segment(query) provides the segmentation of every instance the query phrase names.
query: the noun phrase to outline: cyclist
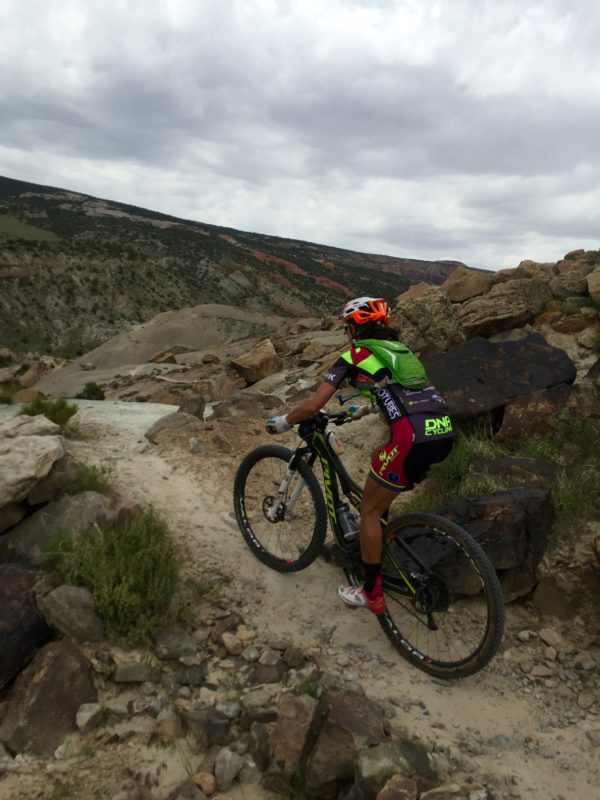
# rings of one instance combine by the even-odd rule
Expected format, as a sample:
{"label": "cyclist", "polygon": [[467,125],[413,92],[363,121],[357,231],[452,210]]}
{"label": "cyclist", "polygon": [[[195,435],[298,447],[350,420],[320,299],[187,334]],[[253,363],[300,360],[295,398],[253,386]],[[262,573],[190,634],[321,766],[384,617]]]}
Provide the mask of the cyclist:
{"label": "cyclist", "polygon": [[286,414],[266,420],[266,430],[271,434],[289,431],[293,425],[309,419],[322,409],[345,379],[371,400],[371,405],[353,409],[353,417],[358,418],[377,410],[389,425],[390,439],[373,451],[370,472],[366,480],[361,504],[360,547],[365,579],[363,587],[339,586],[338,591],[339,598],[349,606],[368,608],[377,615],[386,611],[381,579],[382,535],[381,519],[399,492],[409,489],[422,480],[431,464],[441,461],[450,453],[453,439],[452,426],[444,400],[430,384],[420,361],[399,341],[397,332],[388,326],[389,312],[387,302],[381,298],[361,297],[348,302],[340,314],[350,347],[328,370],[324,381],[311,395]]}

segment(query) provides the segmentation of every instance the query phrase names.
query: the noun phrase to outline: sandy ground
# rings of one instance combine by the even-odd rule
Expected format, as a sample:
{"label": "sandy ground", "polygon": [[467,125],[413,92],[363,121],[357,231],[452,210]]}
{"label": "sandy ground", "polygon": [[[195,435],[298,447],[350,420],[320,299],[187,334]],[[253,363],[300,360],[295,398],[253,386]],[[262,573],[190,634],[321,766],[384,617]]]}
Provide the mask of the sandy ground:
{"label": "sandy ground", "polygon": [[[288,638],[305,647],[314,643],[323,648],[325,665],[336,669],[337,660],[345,654],[364,656],[356,674],[370,697],[390,706],[390,699],[409,701],[406,711],[396,705],[392,725],[410,737],[462,749],[475,775],[492,774],[506,779],[506,797],[521,797],[533,800],[586,800],[599,797],[600,761],[585,733],[586,720],[565,728],[558,725],[558,712],[542,688],[525,692],[509,658],[519,644],[515,634],[522,630],[542,627],[537,615],[525,605],[509,607],[503,651],[482,674],[451,684],[433,680],[400,658],[370,614],[346,609],[336,598],[336,587],[344,578],[337,567],[320,559],[303,572],[285,576],[268,569],[255,559],[240,536],[232,511],[232,487],[237,461],[253,447],[271,439],[256,428],[232,444],[230,453],[208,448],[195,455],[183,447],[150,446],[142,435],[154,420],[174,407],[142,404],[81,403],[78,419],[86,438],[71,442],[78,458],[111,467],[120,490],[134,501],[153,503],[170,521],[191,574],[231,576],[230,592],[241,601],[247,623],[275,638]],[[237,800],[268,798],[258,787],[237,788],[222,796]],[[288,433],[283,442],[293,446],[294,439]]]}

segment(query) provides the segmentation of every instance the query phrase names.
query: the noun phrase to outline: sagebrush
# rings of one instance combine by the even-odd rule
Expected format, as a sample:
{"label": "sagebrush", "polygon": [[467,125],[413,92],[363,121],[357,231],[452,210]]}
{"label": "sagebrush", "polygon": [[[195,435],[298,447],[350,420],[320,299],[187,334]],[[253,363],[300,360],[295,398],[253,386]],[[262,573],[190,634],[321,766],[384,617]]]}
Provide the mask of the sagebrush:
{"label": "sagebrush", "polygon": [[172,619],[174,612],[172,604],[179,580],[175,545],[165,520],[152,508],[147,507],[132,514],[130,521],[123,526],[113,525],[89,537],[75,536],[68,532],[58,533],[44,553],[43,565],[53,573],[57,582],[85,586],[92,592],[97,613],[104,623],[109,637],[132,644],[145,644],[154,632]]}

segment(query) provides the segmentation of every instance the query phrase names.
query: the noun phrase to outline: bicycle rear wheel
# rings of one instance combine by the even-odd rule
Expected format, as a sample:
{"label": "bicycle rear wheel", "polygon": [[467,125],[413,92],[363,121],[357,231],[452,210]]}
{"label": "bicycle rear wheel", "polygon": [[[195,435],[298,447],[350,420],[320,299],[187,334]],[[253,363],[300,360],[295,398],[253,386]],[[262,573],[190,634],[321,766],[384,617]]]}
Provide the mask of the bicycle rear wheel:
{"label": "bicycle rear wheel", "polygon": [[[284,496],[278,498],[293,452],[279,445],[265,445],[257,448],[245,457],[238,468],[234,483],[234,508],[239,527],[246,542],[255,556],[266,565],[280,572],[291,572],[300,570],[311,564],[320,553],[327,532],[327,513],[325,503],[319,483],[311,468],[301,459],[297,461],[295,469],[290,475]],[[272,514],[276,504],[276,514]]]}
{"label": "bicycle rear wheel", "polygon": [[385,633],[403,657],[427,673],[442,678],[466,677],[484,668],[496,653],[501,640],[504,623],[504,603],[498,578],[488,558],[482,549],[468,533],[452,522],[433,514],[415,513],[390,521],[384,530],[382,580],[388,611],[377,619]]}

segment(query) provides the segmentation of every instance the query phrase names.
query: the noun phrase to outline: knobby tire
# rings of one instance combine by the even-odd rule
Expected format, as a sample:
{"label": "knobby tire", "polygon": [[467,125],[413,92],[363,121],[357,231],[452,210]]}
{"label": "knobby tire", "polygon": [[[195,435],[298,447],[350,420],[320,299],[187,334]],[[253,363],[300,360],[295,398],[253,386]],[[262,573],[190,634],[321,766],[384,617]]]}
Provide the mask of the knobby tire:
{"label": "knobby tire", "polygon": [[[480,545],[465,531],[453,522],[433,514],[413,513],[392,520],[385,526],[382,574],[388,611],[377,619],[391,642],[401,655],[411,663],[432,676],[448,679],[465,677],[474,674],[486,666],[497,652],[502,637],[504,622],[504,605],[501,587],[493,567]],[[444,642],[438,631],[432,631],[425,622],[426,614],[420,614],[411,600],[402,597],[394,589],[402,579],[390,556],[394,555],[396,561],[408,561],[409,565],[402,565],[402,571],[406,573],[415,562],[407,556],[398,542],[404,541],[421,542],[421,553],[441,552],[437,566],[430,568],[427,574],[442,573],[446,549],[457,566],[452,579],[434,577],[434,587],[444,599],[437,602],[442,607],[432,613],[436,625],[443,627],[446,623],[453,632]],[[471,598],[448,590],[448,586],[460,579],[461,566],[472,566],[474,572],[463,581],[471,580]],[[473,577],[481,582],[480,591],[476,595]],[[474,644],[464,645],[461,638],[471,636]],[[481,636],[474,629],[473,620],[481,629]],[[459,641],[466,652],[460,651]]]}
{"label": "knobby tire", "polygon": [[[304,460],[298,459],[295,472],[306,482],[300,497],[304,501],[305,520],[298,525],[295,513],[293,519],[270,522],[264,513],[263,509],[271,491],[275,493],[284,476],[293,451],[278,445],[263,445],[250,452],[242,461],[235,476],[233,497],[236,518],[245,542],[258,560],[278,572],[293,572],[301,570],[310,565],[320,554],[327,533],[327,510],[320,485],[313,471]],[[253,476],[268,466],[268,459],[272,462],[273,481],[266,482],[266,488],[261,492],[258,487],[253,487]],[[287,555],[274,552],[278,548],[284,549],[284,540]],[[264,472],[269,475],[270,466]]]}

